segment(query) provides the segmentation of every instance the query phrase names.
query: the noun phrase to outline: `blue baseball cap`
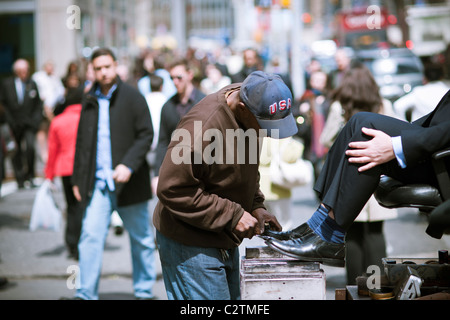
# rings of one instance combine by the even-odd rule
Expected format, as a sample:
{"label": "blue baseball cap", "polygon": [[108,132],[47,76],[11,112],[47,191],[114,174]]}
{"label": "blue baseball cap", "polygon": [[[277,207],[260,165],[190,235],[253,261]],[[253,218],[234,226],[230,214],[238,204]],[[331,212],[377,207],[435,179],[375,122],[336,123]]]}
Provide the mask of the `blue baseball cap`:
{"label": "blue baseball cap", "polygon": [[298,129],[294,118],[291,111],[292,101],[292,94],[290,90],[283,81],[279,75],[266,73],[261,71],[254,71],[244,81],[241,86],[240,95],[241,100],[256,118],[261,128],[267,130],[267,136],[280,139],[289,137],[297,133]]}

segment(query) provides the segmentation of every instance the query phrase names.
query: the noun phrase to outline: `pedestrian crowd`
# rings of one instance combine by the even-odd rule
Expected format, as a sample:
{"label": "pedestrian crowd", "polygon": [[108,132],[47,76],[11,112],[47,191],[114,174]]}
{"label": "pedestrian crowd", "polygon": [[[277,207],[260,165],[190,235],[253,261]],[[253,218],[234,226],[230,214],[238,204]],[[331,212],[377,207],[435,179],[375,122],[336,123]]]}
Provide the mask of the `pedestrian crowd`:
{"label": "pedestrian crowd", "polygon": [[[265,64],[257,50],[250,48],[239,54],[201,54],[192,49],[182,56],[173,52],[144,50],[130,67],[109,48],[100,48],[88,59],[71,62],[63,78],[56,77],[53,62],[46,62],[40,70],[32,74],[28,60],[18,58],[12,67],[13,76],[2,82],[0,90],[0,182],[6,178],[5,160],[10,159],[18,189],[37,187],[34,178],[42,174],[48,181],[61,177],[66,203],[65,243],[71,258],[78,260],[80,268],[80,287],[73,298],[86,300],[97,299],[105,240],[111,226],[127,230],[130,240],[134,294],[137,299],[154,299],[152,288],[156,280],[155,249],[159,251],[168,299],[239,299],[239,257],[237,248],[244,238],[263,234],[269,246],[285,254],[340,267],[346,255],[347,283],[351,283],[371,265],[380,263],[386,252],[383,231],[383,220],[396,218],[396,212],[381,207],[371,195],[376,180],[361,179],[344,164],[341,158],[352,136],[362,139],[376,134],[368,131],[364,137],[347,127],[358,119],[367,126],[366,113],[381,115],[370,119],[377,124],[388,116],[393,126],[402,127],[396,122],[409,123],[431,112],[450,89],[442,82],[442,69],[434,64],[425,69],[425,84],[393,103],[383,98],[371,73],[363,64],[354,62],[340,50],[336,55],[337,69],[327,74],[317,60],[312,60],[305,73],[306,89],[299,98],[292,95],[292,85],[287,75],[265,72]],[[314,182],[317,199],[322,203],[307,223],[287,232],[280,231],[292,227],[291,189]],[[354,187],[361,185],[359,203],[343,214],[348,205],[335,196],[341,182],[333,173],[347,174]],[[318,260],[314,252],[305,252],[304,242],[313,248],[325,247],[326,254]],[[253,144],[258,144],[258,161],[250,162]],[[43,173],[36,172],[37,160],[46,165]],[[411,152],[405,144],[404,163],[408,163]],[[216,160],[212,163],[198,157],[199,152]],[[231,145],[227,135],[230,130],[236,134]],[[348,186],[348,198],[359,194]],[[382,125],[374,128],[396,136]],[[182,132],[193,135],[194,139],[185,141]],[[260,129],[265,131],[264,142],[260,146]],[[233,154],[231,163],[219,159]],[[180,163],[173,160],[174,153],[184,160]],[[195,122],[201,122],[200,132],[196,131]],[[407,111],[414,118],[407,119]],[[200,144],[195,143],[200,133]],[[246,161],[240,161],[240,152]]]}

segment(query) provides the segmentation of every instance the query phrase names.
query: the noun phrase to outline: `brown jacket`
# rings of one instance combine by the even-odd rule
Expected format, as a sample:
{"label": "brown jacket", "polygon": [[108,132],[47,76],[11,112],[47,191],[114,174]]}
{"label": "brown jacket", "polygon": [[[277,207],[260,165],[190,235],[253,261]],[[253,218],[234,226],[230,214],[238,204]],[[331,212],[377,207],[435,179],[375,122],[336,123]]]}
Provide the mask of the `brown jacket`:
{"label": "brown jacket", "polygon": [[[157,194],[159,201],[154,213],[153,221],[156,229],[167,237],[186,245],[227,249],[237,247],[243,241],[233,231],[245,210],[250,213],[257,208],[263,208],[264,197],[259,188],[259,152],[258,143],[245,143],[246,157],[244,164],[238,164],[237,157],[243,153],[238,150],[237,140],[248,142],[252,139],[235,139],[233,144],[227,147],[226,137],[228,133],[241,129],[226,101],[225,93],[232,89],[239,88],[241,84],[233,84],[203,99],[180,121],[176,133],[188,134],[191,138],[189,139],[175,135],[172,139],[160,170]],[[184,163],[177,164],[179,155],[186,155]],[[212,131],[222,141],[214,140],[208,136]],[[204,160],[209,156],[216,157],[213,161]],[[203,157],[199,157],[199,152],[193,152],[201,149]],[[234,159],[226,159],[230,154],[234,155]]]}

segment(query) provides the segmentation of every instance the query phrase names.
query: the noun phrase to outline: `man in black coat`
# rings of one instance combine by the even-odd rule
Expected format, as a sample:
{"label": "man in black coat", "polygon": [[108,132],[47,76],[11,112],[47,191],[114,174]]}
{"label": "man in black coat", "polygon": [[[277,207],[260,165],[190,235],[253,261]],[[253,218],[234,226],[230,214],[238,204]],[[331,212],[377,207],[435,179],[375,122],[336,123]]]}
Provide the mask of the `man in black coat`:
{"label": "man in black coat", "polygon": [[[423,183],[439,187],[431,161],[432,155],[437,151],[450,147],[450,91],[448,91],[441,100],[433,112],[411,123],[378,114],[361,112],[352,117],[342,130],[328,154],[327,159],[314,187],[321,199],[321,205],[307,222],[292,230],[285,232],[268,232],[270,236],[266,242],[270,247],[287,255],[308,261],[315,261],[334,266],[343,267],[345,263],[345,233],[378,186],[380,175],[386,175],[405,183]],[[450,169],[450,161],[446,159],[446,168]]]}
{"label": "man in black coat", "polygon": [[43,115],[43,104],[40,98],[37,86],[35,82],[29,78],[30,70],[28,61],[23,59],[19,59],[14,62],[13,67],[14,76],[5,80],[1,89],[2,91],[0,95],[1,99],[0,103],[4,106],[6,113],[6,119],[16,139],[18,148],[12,160],[15,177],[19,188],[23,188],[26,181],[28,181],[32,187],[35,174],[35,155],[36,133],[39,128]]}
{"label": "man in black coat", "polygon": [[135,89],[118,78],[116,70],[117,64],[113,51],[106,49],[99,49],[93,53],[92,60],[96,81],[84,100],[79,123],[72,181],[74,194],[78,201],[82,201],[87,206],[83,220],[79,246],[80,286],[77,290],[76,298],[85,299],[98,299],[98,286],[101,270],[103,249],[113,211],[117,211],[121,217],[130,237],[133,271],[133,283],[136,298],[153,299],[152,287],[156,279],[154,256],[155,246],[147,208],[151,194],[149,168],[145,159],[153,138],[153,131],[150,113],[144,97]]}

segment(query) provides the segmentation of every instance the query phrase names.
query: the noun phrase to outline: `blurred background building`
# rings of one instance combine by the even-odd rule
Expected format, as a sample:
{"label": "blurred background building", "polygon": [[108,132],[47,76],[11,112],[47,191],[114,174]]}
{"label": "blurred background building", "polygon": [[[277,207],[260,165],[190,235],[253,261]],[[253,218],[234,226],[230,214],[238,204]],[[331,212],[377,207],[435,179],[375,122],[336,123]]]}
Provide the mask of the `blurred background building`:
{"label": "blurred background building", "polygon": [[210,53],[225,47],[237,52],[247,47],[256,47],[267,64],[276,61],[279,72],[289,72],[294,79],[313,54],[332,53],[339,45],[355,49],[376,47],[382,44],[409,48],[417,55],[424,58],[445,52],[450,42],[450,0],[230,0],[226,1],[220,0],[0,0],[0,78],[10,73],[12,62],[19,57],[29,59],[33,70],[38,70],[48,60],[54,61],[57,75],[63,76],[70,61],[89,57],[93,49],[100,46],[114,47],[121,62],[131,65],[142,50],[166,48],[183,52],[192,47]]}

